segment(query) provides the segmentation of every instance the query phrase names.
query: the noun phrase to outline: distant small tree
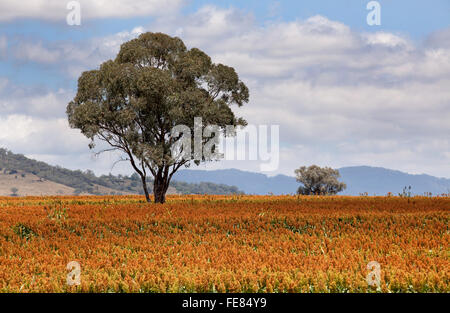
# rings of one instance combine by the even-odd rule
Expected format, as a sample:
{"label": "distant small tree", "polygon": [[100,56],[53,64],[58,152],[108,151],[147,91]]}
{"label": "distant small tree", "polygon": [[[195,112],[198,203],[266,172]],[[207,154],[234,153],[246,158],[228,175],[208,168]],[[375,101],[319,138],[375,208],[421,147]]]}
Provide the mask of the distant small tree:
{"label": "distant small tree", "polygon": [[17,191],[18,193],[18,188],[14,187],[13,187],[10,189],[12,193],[11,195],[14,196],[18,196]]}
{"label": "distant small tree", "polygon": [[313,166],[307,167],[303,166],[296,170],[295,171],[297,181],[304,185],[298,188],[298,194],[307,195],[331,195],[336,194],[346,188],[346,184],[338,181],[340,175],[338,170],[327,167],[322,168],[316,165],[311,165]]}

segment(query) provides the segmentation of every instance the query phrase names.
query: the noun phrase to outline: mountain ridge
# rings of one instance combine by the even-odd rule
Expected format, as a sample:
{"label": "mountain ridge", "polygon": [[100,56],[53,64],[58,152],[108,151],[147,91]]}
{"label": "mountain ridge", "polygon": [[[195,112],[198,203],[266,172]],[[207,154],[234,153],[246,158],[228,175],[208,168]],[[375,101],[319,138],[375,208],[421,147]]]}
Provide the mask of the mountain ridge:
{"label": "mountain ridge", "polygon": [[[366,193],[370,195],[385,195],[390,192],[394,194],[402,193],[404,187],[412,186],[412,194],[422,195],[428,192],[435,194],[450,193],[450,179],[436,177],[426,174],[411,174],[396,170],[389,169],[381,167],[361,166],[349,166],[338,169],[341,175],[339,180],[347,183],[347,189],[340,193],[343,195],[353,195],[355,196]],[[297,189],[300,185],[293,176],[281,174],[270,176],[260,173],[248,172],[235,169],[224,169],[220,170],[182,170],[173,176],[179,180],[190,182],[208,181],[227,184],[232,183],[245,192],[251,194],[267,194],[271,193],[280,195],[296,193]]]}
{"label": "mountain ridge", "polygon": [[[20,154],[15,154],[5,149],[0,149],[0,195],[11,195],[11,189],[19,189],[18,195],[61,194],[143,194],[139,176],[135,174],[128,176],[120,175],[116,176],[110,175],[95,176],[92,171],[83,172],[79,170],[73,171],[57,166],[53,166],[41,161],[30,159]],[[273,176],[268,176],[262,173],[251,172],[234,169],[211,170],[183,169],[175,174],[169,193],[194,194],[237,194],[241,193],[262,195],[269,194],[279,195],[284,194],[294,194],[300,185],[293,176],[280,174]],[[357,196],[361,194],[376,195],[385,195],[390,192],[395,195],[401,193],[405,187],[410,186],[412,194],[422,195],[426,193],[439,194],[450,193],[450,179],[436,177],[426,174],[410,174],[395,170],[364,165],[345,167],[338,169],[341,175],[340,180],[347,184],[347,189],[339,194]]]}
{"label": "mountain ridge", "polygon": [[[107,175],[97,176],[91,171],[70,170],[57,166],[53,166],[41,161],[28,158],[20,154],[15,154],[5,149],[0,148],[0,195],[12,195],[16,196],[37,195],[50,195],[91,194],[96,195],[117,194],[121,195],[132,194],[143,194],[143,191],[140,177],[136,174],[129,176],[120,175],[116,176],[112,175]],[[194,183],[179,182],[174,180],[169,187],[168,194],[238,194],[243,193],[237,187],[208,182]],[[151,190],[152,179],[149,177],[150,190]]]}

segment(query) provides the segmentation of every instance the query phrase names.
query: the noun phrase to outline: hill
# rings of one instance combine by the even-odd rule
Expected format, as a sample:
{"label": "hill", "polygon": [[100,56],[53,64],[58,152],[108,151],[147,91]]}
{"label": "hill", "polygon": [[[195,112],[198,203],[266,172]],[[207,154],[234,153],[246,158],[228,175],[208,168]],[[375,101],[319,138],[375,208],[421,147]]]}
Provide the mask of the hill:
{"label": "hill", "polygon": [[[18,188],[17,195],[39,195],[94,194],[98,195],[115,194],[142,194],[141,182],[138,175],[124,176],[104,175],[99,177],[90,171],[83,172],[79,170],[75,171],[56,166],[52,166],[42,162],[30,159],[22,155],[13,153],[4,149],[0,149],[0,195],[12,195],[12,188]],[[278,195],[295,193],[299,185],[293,176],[279,175],[271,177],[260,173],[248,172],[235,169],[217,170],[188,170],[181,170],[175,174],[168,193],[191,194],[237,194],[241,193],[254,194],[273,194]],[[366,192],[370,195],[385,195],[389,192],[395,194],[402,193],[404,186],[411,186],[413,194],[422,195],[427,192],[434,194],[450,193],[450,179],[433,177],[429,175],[415,175],[379,167],[357,166],[340,168],[341,180],[347,184],[347,189],[340,194],[347,195],[359,195]]]}
{"label": "hill", "polygon": [[[5,149],[0,149],[0,195],[9,195],[13,194],[12,188],[16,188],[19,190],[14,194],[21,195],[43,195],[90,194],[95,195],[118,194],[143,194],[142,190],[140,177],[136,174],[129,176],[117,175],[105,175],[98,177],[91,171],[83,172],[79,170],[75,171],[56,166],[52,166],[43,162],[30,159],[20,154],[15,154]],[[237,187],[207,182],[195,183],[190,183],[173,181],[169,189],[168,194],[236,194],[243,193]]]}
{"label": "hill", "polygon": [[385,195],[389,192],[396,194],[401,193],[404,187],[408,186],[412,186],[412,194],[422,195],[430,191],[434,195],[446,193],[450,193],[450,179],[443,178],[439,178],[425,174],[417,175],[405,173],[397,170],[393,170],[379,167],[358,166],[356,167],[346,167],[339,169],[343,181],[347,183],[347,190],[342,194],[355,195],[366,192],[370,195]]}
{"label": "hill", "polygon": [[[362,166],[356,167],[344,167],[339,169],[341,176],[340,180],[347,184],[347,189],[342,192],[343,195],[359,195],[366,192],[370,195],[386,195],[389,191],[395,194],[402,193],[404,186],[411,186],[413,194],[422,195],[427,192],[434,194],[450,193],[450,179],[438,178],[428,175],[414,175],[394,170],[376,167]],[[278,195],[295,193],[299,185],[296,181],[295,177],[284,175],[279,175],[270,177],[263,174],[243,171],[232,169],[207,171],[205,170],[182,170],[174,175],[177,180],[195,183],[206,181],[223,184],[234,185],[248,194],[268,194],[272,193]]]}
{"label": "hill", "polygon": [[226,169],[224,170],[214,170],[210,171],[206,170],[181,170],[174,174],[174,178],[179,181],[183,181],[191,183],[210,182],[221,184],[232,185],[236,186],[247,194],[267,194],[272,193],[277,195],[295,193],[298,187],[298,184],[293,176],[280,175],[269,177],[263,174],[238,170],[236,169]]}

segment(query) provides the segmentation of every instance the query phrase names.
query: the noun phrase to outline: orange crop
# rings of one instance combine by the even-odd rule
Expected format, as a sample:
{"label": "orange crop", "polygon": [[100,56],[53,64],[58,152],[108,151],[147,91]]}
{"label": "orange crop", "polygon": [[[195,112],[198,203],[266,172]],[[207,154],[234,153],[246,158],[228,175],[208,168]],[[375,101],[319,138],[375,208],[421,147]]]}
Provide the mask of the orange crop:
{"label": "orange crop", "polygon": [[[211,196],[169,196],[165,205],[147,204],[142,196],[49,197],[0,198],[0,292],[377,292],[449,292],[449,224],[450,197],[383,197]],[[65,267],[71,260],[81,264],[80,285],[69,286],[66,282],[68,271]],[[379,262],[381,278],[379,288],[369,286],[366,280],[369,271],[366,265],[371,261]]]}

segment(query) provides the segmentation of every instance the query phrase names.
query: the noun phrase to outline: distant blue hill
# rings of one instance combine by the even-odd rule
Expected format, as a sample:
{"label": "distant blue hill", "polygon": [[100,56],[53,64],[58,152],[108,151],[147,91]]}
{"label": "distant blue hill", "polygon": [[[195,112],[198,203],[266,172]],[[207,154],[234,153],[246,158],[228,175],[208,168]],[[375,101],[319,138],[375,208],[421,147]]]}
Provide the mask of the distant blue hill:
{"label": "distant blue hill", "polygon": [[235,169],[226,169],[224,170],[214,170],[210,171],[204,170],[181,170],[174,174],[174,180],[192,183],[207,182],[219,182],[226,185],[235,186],[247,194],[268,194],[271,192],[274,194],[287,194],[296,192],[298,185],[294,177],[283,175],[278,175],[273,177],[269,177],[260,173],[248,172]]}
{"label": "distant blue hill", "polygon": [[[428,175],[414,175],[394,170],[376,167],[362,166],[355,167],[346,167],[339,169],[341,176],[340,180],[347,184],[347,189],[340,194],[346,195],[358,195],[366,192],[370,195],[386,195],[389,191],[396,195],[402,192],[405,186],[412,186],[412,193],[421,195],[428,191],[433,194],[450,193],[450,179],[438,178]],[[285,175],[280,175],[269,177],[263,174],[243,171],[234,169],[208,171],[204,170],[181,170],[174,175],[175,180],[192,183],[207,182],[236,186],[247,194],[255,194],[262,195],[272,193],[278,195],[295,193],[299,185],[293,177]]]}
{"label": "distant blue hill", "polygon": [[387,169],[379,167],[359,166],[355,167],[346,167],[339,169],[342,180],[347,183],[347,189],[341,194],[358,195],[360,193],[367,192],[371,195],[386,195],[389,191],[395,194],[402,193],[404,186],[412,186],[411,190],[413,194],[422,195],[426,192],[430,192],[434,194],[450,193],[450,179],[440,178],[424,174],[416,175],[405,173],[400,171]]}

